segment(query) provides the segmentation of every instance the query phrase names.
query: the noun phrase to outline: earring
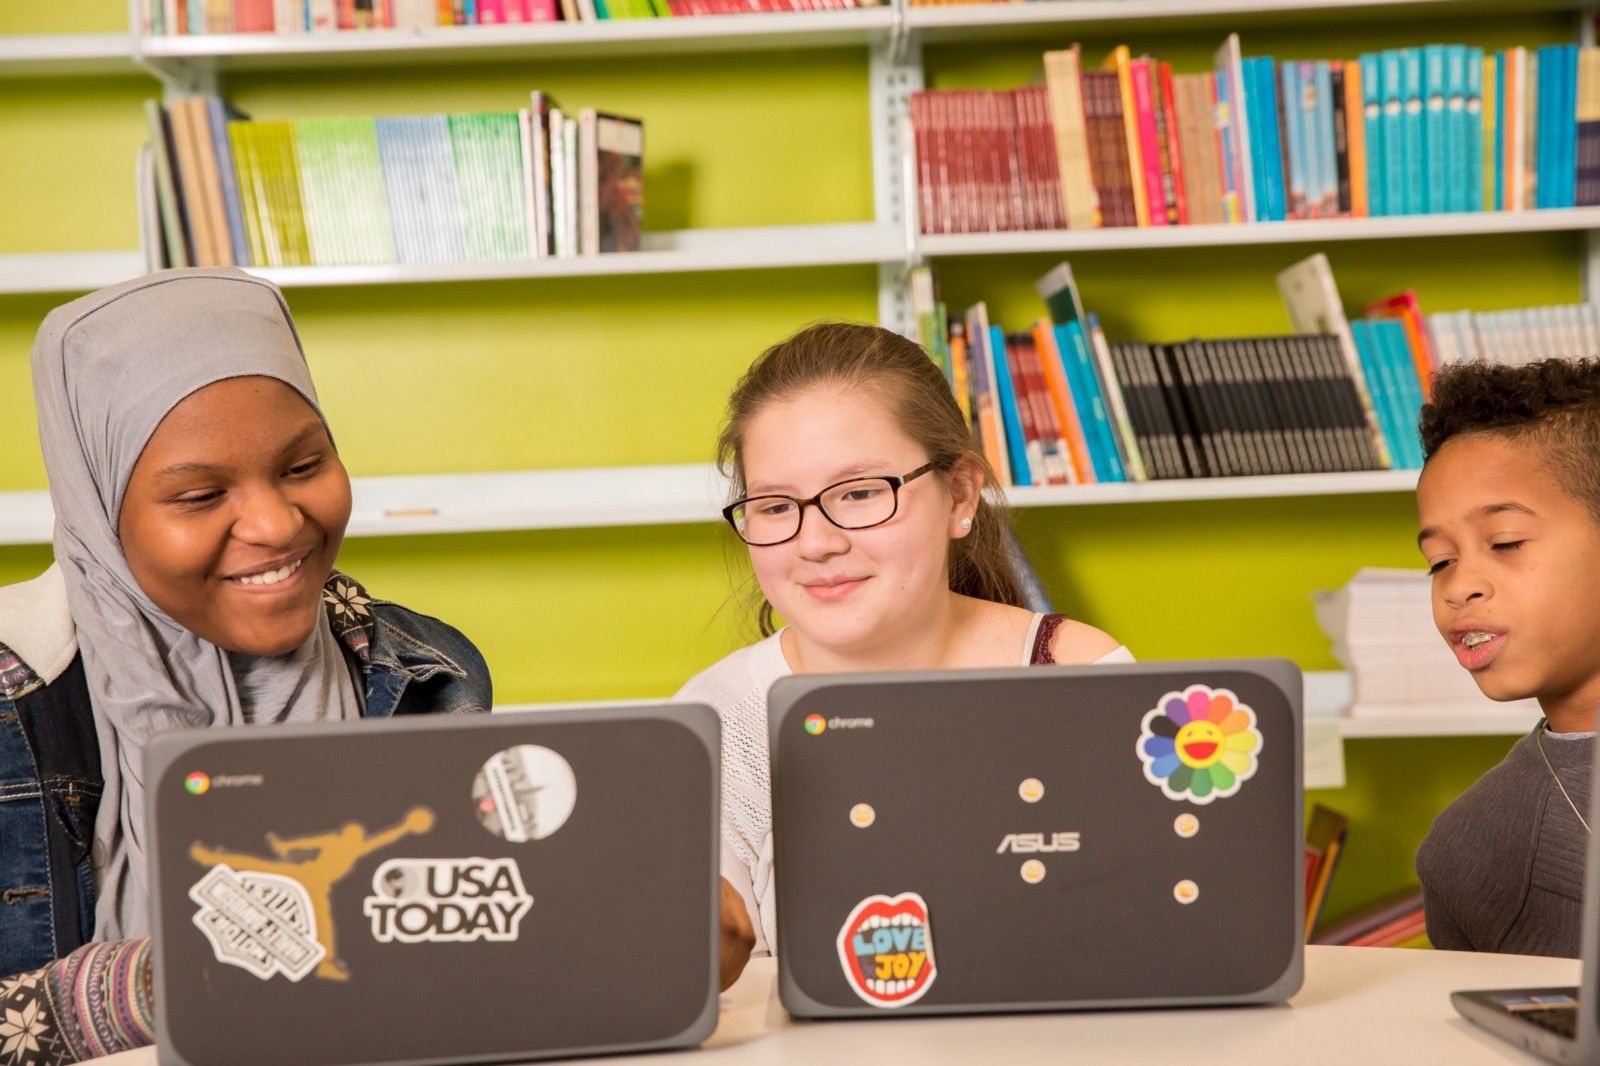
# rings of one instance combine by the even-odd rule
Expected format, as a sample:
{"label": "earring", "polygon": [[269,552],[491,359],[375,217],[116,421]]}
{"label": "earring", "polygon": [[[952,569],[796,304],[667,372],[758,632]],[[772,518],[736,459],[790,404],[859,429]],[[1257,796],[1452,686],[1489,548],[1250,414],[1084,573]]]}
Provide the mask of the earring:
{"label": "earring", "polygon": [[973,524],[973,519],[970,517],[966,517],[961,520],[960,525],[965,529],[970,529]]}

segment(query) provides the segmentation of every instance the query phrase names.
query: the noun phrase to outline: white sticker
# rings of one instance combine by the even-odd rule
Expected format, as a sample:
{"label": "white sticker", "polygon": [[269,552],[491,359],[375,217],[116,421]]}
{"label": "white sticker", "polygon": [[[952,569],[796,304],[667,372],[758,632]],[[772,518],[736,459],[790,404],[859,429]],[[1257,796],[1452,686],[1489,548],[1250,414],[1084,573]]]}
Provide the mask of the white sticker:
{"label": "white sticker", "polygon": [[475,777],[472,789],[475,813],[485,828],[511,842],[518,843],[544,839],[559,830],[571,815],[576,799],[576,782],[570,764],[559,754],[550,749],[535,745],[520,745],[499,752],[490,758]]}
{"label": "white sticker", "polygon": [[521,920],[531,907],[534,899],[526,893],[517,863],[510,858],[494,859],[474,857],[446,859],[395,858],[386,861],[374,872],[371,895],[363,903],[363,913],[370,918],[373,938],[380,942],[418,943],[422,942],[513,941],[518,938]]}
{"label": "white sticker", "polygon": [[317,938],[317,928],[310,897],[304,886],[287,876],[251,872],[239,873],[226,864],[213,865],[187,895],[200,906],[193,919],[212,947],[216,958],[222,963],[237,966],[266,981],[279,972],[295,983],[307,976],[327,954]]}

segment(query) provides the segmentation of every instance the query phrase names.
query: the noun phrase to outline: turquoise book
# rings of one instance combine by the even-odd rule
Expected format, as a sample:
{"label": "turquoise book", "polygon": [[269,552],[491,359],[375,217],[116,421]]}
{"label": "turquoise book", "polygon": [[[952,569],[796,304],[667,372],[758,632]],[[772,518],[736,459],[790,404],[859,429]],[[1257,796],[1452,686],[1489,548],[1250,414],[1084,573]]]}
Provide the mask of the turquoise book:
{"label": "turquoise book", "polygon": [[1422,144],[1423,178],[1421,211],[1425,213],[1439,213],[1447,210],[1449,143],[1447,111],[1446,45],[1427,45],[1422,50],[1422,95],[1424,111]]}
{"label": "turquoise book", "polygon": [[1410,215],[1423,213],[1426,209],[1427,199],[1426,193],[1427,179],[1425,160],[1425,117],[1423,55],[1421,48],[1401,49],[1402,128],[1404,213]]}
{"label": "turquoise book", "polygon": [[1110,420],[1095,370],[1087,336],[1082,323],[1075,321],[1056,327],[1057,346],[1061,352],[1076,410],[1089,442],[1090,457],[1098,483],[1117,482],[1126,480],[1116,445]]}
{"label": "turquoise book", "polygon": [[1362,116],[1366,141],[1369,213],[1370,217],[1381,217],[1390,213],[1386,194],[1385,147],[1383,116],[1378,56],[1373,52],[1360,55],[1363,112]]}
{"label": "turquoise book", "polygon": [[1443,209],[1454,213],[1472,210],[1471,195],[1475,188],[1481,190],[1481,184],[1470,185],[1467,170],[1468,132],[1466,128],[1466,74],[1467,50],[1460,44],[1446,47],[1444,70],[1447,155],[1443,188]]}
{"label": "turquoise book", "polygon": [[1033,485],[1033,481],[1026,453],[1026,443],[1017,406],[1018,401],[1016,387],[1009,370],[1003,328],[991,324],[988,336],[988,347],[995,376],[995,384],[1007,447],[1007,453],[1013,484],[1020,486]]}
{"label": "turquoise book", "polygon": [[1400,50],[1387,50],[1380,55],[1380,79],[1382,98],[1383,152],[1383,172],[1384,192],[1387,216],[1407,214],[1406,181],[1407,152],[1404,124],[1404,88],[1402,72],[1403,65]]}
{"label": "turquoise book", "polygon": [[1465,193],[1464,210],[1474,210],[1482,208],[1479,191],[1487,187],[1483,170],[1485,159],[1484,126],[1484,83],[1485,55],[1482,49],[1470,48],[1466,50],[1465,69],[1465,95],[1464,106],[1466,113],[1464,124],[1466,136],[1465,161],[1468,189]]}

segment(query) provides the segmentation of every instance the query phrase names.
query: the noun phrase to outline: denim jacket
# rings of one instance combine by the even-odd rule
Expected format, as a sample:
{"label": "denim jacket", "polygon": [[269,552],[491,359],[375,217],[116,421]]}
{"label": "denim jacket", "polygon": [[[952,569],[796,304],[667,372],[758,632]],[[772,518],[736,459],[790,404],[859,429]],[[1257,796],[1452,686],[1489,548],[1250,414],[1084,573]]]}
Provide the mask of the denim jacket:
{"label": "denim jacket", "polygon": [[[40,967],[92,939],[95,891],[90,849],[102,783],[99,753],[87,681],[72,631],[62,576],[53,568],[40,579],[0,590],[0,636],[14,630],[19,649],[0,642],[0,978]],[[362,668],[366,682],[365,716],[488,711],[492,697],[489,673],[481,654],[457,629],[387,601],[370,599],[358,583],[335,571],[323,589],[325,612],[347,655]]]}

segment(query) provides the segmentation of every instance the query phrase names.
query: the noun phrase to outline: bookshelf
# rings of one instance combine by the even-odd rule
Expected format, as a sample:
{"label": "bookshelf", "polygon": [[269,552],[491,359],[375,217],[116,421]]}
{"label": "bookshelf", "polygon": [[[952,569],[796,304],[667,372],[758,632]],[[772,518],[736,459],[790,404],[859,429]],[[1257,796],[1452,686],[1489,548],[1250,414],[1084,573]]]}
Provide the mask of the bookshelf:
{"label": "bookshelf", "polygon": [[[348,536],[371,536],[464,533],[515,530],[622,527],[719,522],[728,486],[709,463],[672,465],[353,478],[354,506]],[[1183,480],[1105,485],[1028,487],[1007,489],[1008,504],[1021,508],[1407,492],[1415,486],[1415,471],[1366,472]],[[50,540],[53,519],[47,491],[0,492],[0,545],[44,544]]]}
{"label": "bookshelf", "polygon": [[131,74],[137,70],[133,54],[133,42],[127,34],[39,34],[0,36],[0,80],[13,77],[44,77]]}

